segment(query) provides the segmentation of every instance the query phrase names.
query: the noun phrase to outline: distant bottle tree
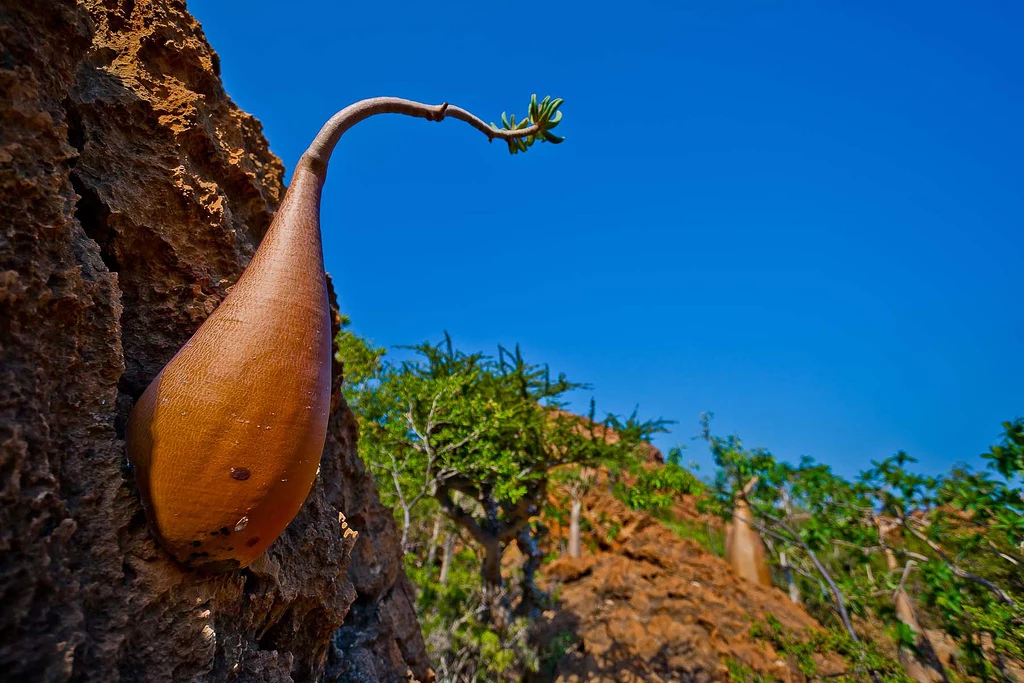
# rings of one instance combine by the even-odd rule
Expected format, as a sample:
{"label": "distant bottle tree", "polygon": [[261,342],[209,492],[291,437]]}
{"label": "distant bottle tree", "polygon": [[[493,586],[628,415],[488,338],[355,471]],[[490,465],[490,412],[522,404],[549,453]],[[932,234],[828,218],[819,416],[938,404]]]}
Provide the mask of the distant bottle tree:
{"label": "distant bottle tree", "polygon": [[711,435],[708,416],[704,417],[704,433],[720,471],[702,507],[730,517],[737,499],[745,500],[751,515],[748,524],[767,540],[774,563],[787,575],[795,574],[810,608],[827,622],[830,611],[855,644],[865,640],[855,627],[855,617],[881,619],[896,642],[905,671],[916,681],[949,680],[922,623],[929,622],[949,635],[958,646],[957,666],[962,674],[977,678],[1010,680],[1011,663],[1024,661],[1024,467],[1024,419],[1005,423],[1002,441],[982,456],[995,476],[960,465],[944,476],[932,477],[916,474],[908,468],[916,461],[903,452],[876,463],[851,480],[832,473],[830,468],[805,457],[795,466],[778,461],[765,449],[747,450],[737,438]]}

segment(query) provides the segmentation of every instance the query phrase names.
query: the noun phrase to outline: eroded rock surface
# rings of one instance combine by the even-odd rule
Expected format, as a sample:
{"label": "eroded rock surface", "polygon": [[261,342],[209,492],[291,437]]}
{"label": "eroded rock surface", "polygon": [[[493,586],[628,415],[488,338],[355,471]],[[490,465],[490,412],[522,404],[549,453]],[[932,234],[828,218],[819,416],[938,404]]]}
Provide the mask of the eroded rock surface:
{"label": "eroded rock surface", "polygon": [[[129,410],[150,380],[220,302],[252,256],[283,194],[284,167],[270,151],[258,121],[238,109],[222,90],[216,55],[182,2],[117,0],[0,0],[0,670],[7,681],[211,681],[402,680],[426,676],[426,656],[401,563],[394,521],[381,504],[355,449],[356,425],[335,384],[335,405],[317,483],[300,515],[267,554],[247,570],[206,578],[181,569],[153,544],[126,463],[122,432]],[[359,537],[346,536],[342,512]]]}

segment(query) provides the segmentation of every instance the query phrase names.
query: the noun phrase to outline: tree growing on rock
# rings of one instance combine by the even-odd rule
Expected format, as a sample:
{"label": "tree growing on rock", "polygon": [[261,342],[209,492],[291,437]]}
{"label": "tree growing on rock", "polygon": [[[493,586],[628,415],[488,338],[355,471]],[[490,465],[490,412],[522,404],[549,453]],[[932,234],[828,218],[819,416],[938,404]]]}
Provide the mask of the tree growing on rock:
{"label": "tree growing on rock", "polygon": [[[749,525],[769,541],[776,562],[797,575],[807,607],[827,624],[834,617],[853,642],[862,642],[864,620],[883,623],[898,647],[900,661],[910,677],[923,683],[948,679],[947,665],[940,662],[923,622],[938,626],[958,644],[955,666],[962,676],[1010,680],[1013,663],[1024,660],[1024,556],[1024,494],[1020,487],[1024,449],[1024,420],[1005,423],[1003,441],[982,456],[997,477],[959,465],[945,476],[927,477],[910,471],[914,459],[902,452],[879,462],[850,481],[806,457],[796,466],[778,462],[766,450],[745,450],[737,438],[711,436],[706,417],[703,431],[720,468],[713,495],[704,505],[729,515],[729,501],[739,494],[749,504]],[[736,491],[743,480],[754,484]]]}
{"label": "tree growing on rock", "polygon": [[436,501],[446,516],[469,534],[481,553],[481,575],[495,622],[507,621],[509,611],[500,563],[505,549],[514,542],[527,558],[523,579],[523,596],[537,595],[533,577],[542,557],[536,542],[541,529],[532,523],[545,501],[552,471],[565,466],[592,467],[625,461],[654,433],[664,429],[664,420],[641,421],[635,414],[623,421],[611,414],[599,423],[593,415],[582,417],[564,411],[566,394],[586,386],[569,381],[564,375],[553,376],[548,367],[527,362],[518,347],[511,350],[499,346],[497,357],[458,351],[447,334],[443,341],[404,348],[413,354],[405,360],[389,362],[365,343],[348,339],[363,367],[380,368],[372,378],[358,378],[349,398],[361,421],[360,452],[381,484],[381,493],[394,502],[403,523],[403,543],[407,541],[414,510],[428,497]]}
{"label": "tree growing on rock", "polygon": [[766,587],[772,587],[771,575],[766,561],[765,546],[754,525],[754,520],[747,497],[758,481],[756,475],[734,493],[732,520],[727,524],[725,548],[726,558],[735,573],[742,578]]}
{"label": "tree growing on rock", "polygon": [[719,512],[727,515],[725,550],[726,560],[737,575],[746,580],[768,587],[772,586],[771,575],[767,562],[765,545],[760,536],[749,501],[755,487],[760,483],[765,470],[771,469],[773,461],[767,453],[761,452],[747,453],[737,437],[722,438],[712,435],[710,429],[711,414],[702,417],[702,436],[709,444],[716,464],[719,468],[717,486]]}

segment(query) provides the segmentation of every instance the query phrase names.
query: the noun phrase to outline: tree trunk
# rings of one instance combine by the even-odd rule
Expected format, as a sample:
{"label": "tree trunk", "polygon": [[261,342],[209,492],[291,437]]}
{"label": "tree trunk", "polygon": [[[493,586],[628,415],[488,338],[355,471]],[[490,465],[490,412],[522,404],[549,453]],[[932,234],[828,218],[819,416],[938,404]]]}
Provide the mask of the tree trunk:
{"label": "tree trunk", "polygon": [[[901,646],[898,653],[899,660],[909,676],[919,683],[932,683],[943,682],[947,680],[944,669],[939,661],[933,646],[918,619],[911,599],[901,584],[894,596],[897,618],[916,633],[916,651]],[[892,549],[886,548],[885,552],[888,566],[890,571],[898,569],[898,564]]]}
{"label": "tree trunk", "polygon": [[439,510],[436,514],[429,542],[427,561],[426,563],[428,567],[432,567],[435,563],[437,551],[437,543],[441,527],[442,514]]}
{"label": "tree trunk", "polygon": [[500,543],[495,539],[483,544],[484,556],[482,567],[482,578],[485,587],[495,587],[499,588],[503,587],[503,581],[501,573],[501,563],[502,549]]}
{"label": "tree trunk", "polygon": [[448,531],[445,535],[439,581],[443,585],[447,584],[448,578],[453,552],[455,540],[455,534]]}
{"label": "tree trunk", "polygon": [[524,574],[522,582],[522,598],[518,611],[533,618],[539,615],[539,611],[546,598],[545,593],[536,585],[535,578],[536,573],[546,554],[540,549],[537,540],[547,532],[547,528],[538,523],[536,532],[529,526],[521,530],[516,540],[518,547],[526,558],[523,568]]}
{"label": "tree trunk", "polygon": [[407,507],[403,507],[403,524],[401,540],[401,547],[403,554],[407,552],[408,544],[408,535],[411,524],[411,518],[410,509]]}
{"label": "tree trunk", "polygon": [[574,498],[571,503],[568,549],[568,555],[572,558],[579,558],[581,555],[581,547],[580,530],[582,506],[582,501]]}
{"label": "tree trunk", "polygon": [[794,579],[792,569],[789,564],[785,552],[780,553],[780,563],[783,569],[785,578],[787,582],[789,596],[792,603],[799,604],[801,600],[799,589]]}
{"label": "tree trunk", "polygon": [[508,597],[505,591],[501,571],[502,546],[496,538],[483,544],[484,556],[481,570],[484,587],[484,599],[489,611],[490,621],[493,626],[499,629],[507,627],[510,622],[510,606]]}
{"label": "tree trunk", "polygon": [[759,534],[752,525],[753,519],[748,503],[738,495],[734,502],[733,521],[728,525],[725,551],[727,560],[736,574],[745,579],[766,587],[771,587],[771,576],[766,562],[764,546]]}

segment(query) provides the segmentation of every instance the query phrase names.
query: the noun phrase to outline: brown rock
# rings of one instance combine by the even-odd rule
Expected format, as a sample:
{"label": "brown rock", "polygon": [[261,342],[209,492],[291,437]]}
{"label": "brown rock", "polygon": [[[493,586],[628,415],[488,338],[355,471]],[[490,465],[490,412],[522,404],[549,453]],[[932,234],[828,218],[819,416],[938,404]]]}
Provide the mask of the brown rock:
{"label": "brown rock", "polygon": [[[726,561],[693,542],[680,538],[651,516],[631,511],[608,492],[607,486],[600,482],[583,499],[592,525],[589,548],[579,559],[560,558],[545,565],[540,578],[549,590],[557,586],[558,608],[547,611],[534,632],[538,643],[553,643],[570,636],[573,643],[553,665],[554,670],[534,679],[566,683],[580,681],[729,681],[727,663],[731,660],[749,667],[768,680],[806,680],[793,662],[782,661],[766,642],[753,639],[750,634],[752,619],[775,615],[789,629],[818,628],[817,622],[778,589],[760,586],[735,575]],[[676,514],[704,526],[691,500],[678,504]],[[615,543],[602,542],[609,530],[599,520],[623,529],[633,529],[626,539],[617,534]],[[552,519],[544,521],[551,533],[549,541],[555,548],[566,531]],[[821,661],[824,672],[837,671],[841,663],[830,659]]]}
{"label": "brown rock", "polygon": [[326,680],[406,680],[406,673],[426,677],[426,658],[391,519],[357,455],[355,422],[338,392],[319,478],[303,510],[278,542],[248,570],[205,578],[180,568],[157,547],[147,528],[125,460],[123,430],[130,407],[151,379],[213,309],[248,263],[283,194],[283,165],[269,150],[258,121],[237,108],[221,88],[217,57],[182,1],[82,0],[0,0],[0,606],[0,670],[5,680],[86,681],[287,681],[312,680],[326,670]]}

